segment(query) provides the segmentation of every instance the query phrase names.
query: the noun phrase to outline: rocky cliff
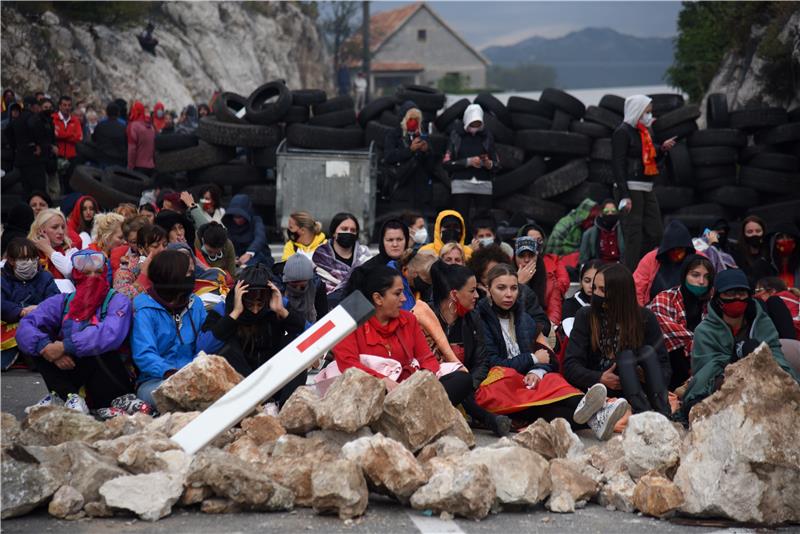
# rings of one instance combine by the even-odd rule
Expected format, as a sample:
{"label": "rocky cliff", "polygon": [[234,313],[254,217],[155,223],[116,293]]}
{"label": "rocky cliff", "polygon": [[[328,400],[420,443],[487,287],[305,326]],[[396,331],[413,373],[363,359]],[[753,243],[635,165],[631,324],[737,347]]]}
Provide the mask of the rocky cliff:
{"label": "rocky cliff", "polygon": [[315,23],[292,2],[252,3],[228,2],[162,2],[154,11],[152,18],[156,26],[154,35],[159,41],[155,56],[143,52],[135,36],[143,30],[144,23],[110,26],[63,20],[50,11],[33,19],[4,4],[2,12],[2,87],[12,87],[19,95],[42,89],[54,96],[65,93],[100,104],[114,98],[141,99],[151,105],[156,100],[162,100],[168,108],[178,109],[192,102],[207,101],[215,90],[225,90],[247,95],[261,83],[282,77],[291,88],[328,88],[331,78],[328,58]]}

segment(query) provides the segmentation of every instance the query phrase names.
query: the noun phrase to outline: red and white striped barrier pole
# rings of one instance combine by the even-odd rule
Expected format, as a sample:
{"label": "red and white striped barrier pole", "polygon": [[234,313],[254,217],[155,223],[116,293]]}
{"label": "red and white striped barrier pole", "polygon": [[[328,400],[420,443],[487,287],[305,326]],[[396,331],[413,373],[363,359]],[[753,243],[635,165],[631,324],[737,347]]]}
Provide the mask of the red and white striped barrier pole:
{"label": "red and white striped barrier pole", "polygon": [[356,291],[268,361],[262,365],[172,437],[188,454],[193,454],[240,421],[258,405],[270,397],[369,318],[374,312],[374,308],[360,292]]}

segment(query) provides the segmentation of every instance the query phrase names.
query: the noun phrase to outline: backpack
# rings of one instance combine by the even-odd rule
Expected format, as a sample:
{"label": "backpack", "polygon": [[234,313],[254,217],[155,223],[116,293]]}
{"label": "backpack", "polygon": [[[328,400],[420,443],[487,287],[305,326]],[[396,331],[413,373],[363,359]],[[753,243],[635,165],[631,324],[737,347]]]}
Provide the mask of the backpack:
{"label": "backpack", "polygon": [[[113,296],[117,294],[116,290],[112,288],[108,292],[101,306],[100,317],[100,321],[104,320],[107,314],[108,307]],[[76,293],[74,292],[68,294],[65,300],[64,307],[62,314],[62,323],[64,319],[65,319],[69,312],[71,301],[73,300]]]}

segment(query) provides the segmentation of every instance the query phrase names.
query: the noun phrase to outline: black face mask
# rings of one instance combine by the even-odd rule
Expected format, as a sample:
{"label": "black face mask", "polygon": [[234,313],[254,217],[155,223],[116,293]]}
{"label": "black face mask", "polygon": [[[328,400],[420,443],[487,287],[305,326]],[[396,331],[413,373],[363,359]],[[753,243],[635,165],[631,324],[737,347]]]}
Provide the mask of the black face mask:
{"label": "black face mask", "polygon": [[166,285],[154,284],[153,288],[163,302],[160,303],[173,312],[177,312],[185,308],[188,304],[194,289],[195,277],[191,275],[183,278],[179,283]]}
{"label": "black face mask", "polygon": [[603,312],[606,299],[604,296],[600,296],[594,293],[591,298],[591,304],[592,310],[598,313]]}
{"label": "black face mask", "polygon": [[760,248],[763,243],[763,236],[759,235],[753,235],[751,236],[744,236],[744,240],[747,245],[752,248]]}
{"label": "black face mask", "polygon": [[598,218],[599,224],[602,228],[609,230],[613,228],[617,223],[619,219],[619,214],[609,214],[607,215],[603,215]]}
{"label": "black face mask", "polygon": [[344,248],[349,249],[353,248],[357,240],[357,235],[353,233],[337,233],[335,240],[338,245]]}
{"label": "black face mask", "polygon": [[420,276],[416,276],[412,281],[413,285],[413,289],[417,291],[422,295],[427,295],[432,285],[424,281]]}
{"label": "black face mask", "polygon": [[287,237],[289,241],[295,242],[299,239],[299,235],[297,232],[293,232],[288,229],[287,230]]}
{"label": "black face mask", "polygon": [[444,229],[441,233],[441,238],[443,243],[456,242],[460,242],[461,233],[459,230],[453,229]]}

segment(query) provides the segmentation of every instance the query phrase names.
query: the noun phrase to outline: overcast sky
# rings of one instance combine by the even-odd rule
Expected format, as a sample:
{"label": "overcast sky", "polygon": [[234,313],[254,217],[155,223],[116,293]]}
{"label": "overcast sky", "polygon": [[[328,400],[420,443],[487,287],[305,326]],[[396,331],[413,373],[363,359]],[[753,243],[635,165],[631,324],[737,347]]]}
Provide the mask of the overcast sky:
{"label": "overcast sky", "polygon": [[[677,34],[677,18],[681,8],[680,2],[613,2],[601,1],[577,2],[561,1],[557,2],[461,1],[433,1],[428,3],[439,15],[471,44],[479,49],[487,46],[513,44],[531,36],[558,37],[586,27],[609,27],[622,33],[638,36],[671,37]],[[402,7],[409,2],[390,2],[373,1],[370,6],[372,13]]]}

